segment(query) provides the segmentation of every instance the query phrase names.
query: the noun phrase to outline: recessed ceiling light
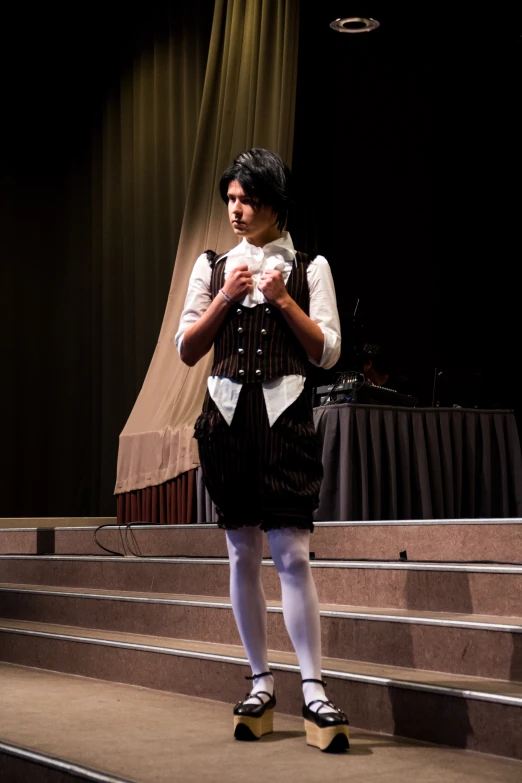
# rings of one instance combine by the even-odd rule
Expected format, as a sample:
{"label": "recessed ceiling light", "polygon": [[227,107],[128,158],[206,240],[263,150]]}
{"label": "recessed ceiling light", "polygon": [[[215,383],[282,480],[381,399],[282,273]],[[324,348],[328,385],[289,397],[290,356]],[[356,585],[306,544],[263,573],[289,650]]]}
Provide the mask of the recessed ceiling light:
{"label": "recessed ceiling light", "polygon": [[373,31],[380,26],[380,22],[376,19],[363,17],[349,17],[345,18],[338,18],[330,23],[330,27],[337,32],[346,33],[361,33]]}

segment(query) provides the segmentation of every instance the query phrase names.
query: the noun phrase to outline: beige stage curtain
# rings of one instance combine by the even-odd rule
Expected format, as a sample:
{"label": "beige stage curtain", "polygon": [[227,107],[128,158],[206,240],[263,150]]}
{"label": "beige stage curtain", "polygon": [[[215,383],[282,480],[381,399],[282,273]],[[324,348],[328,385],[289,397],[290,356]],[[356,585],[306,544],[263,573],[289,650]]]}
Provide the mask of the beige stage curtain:
{"label": "beige stage curtain", "polygon": [[228,224],[226,210],[217,189],[220,176],[228,164],[239,152],[254,146],[264,147],[279,153],[290,165],[293,139],[299,20],[299,1],[293,0],[216,0],[208,60],[187,200],[166,311],[156,349],[141,391],[120,438],[115,494],[125,493],[161,484],[199,465],[196,443],[193,438],[193,425],[201,409],[211,362],[210,354],[191,369],[182,364],[175,348],[174,341],[190,275],[196,257],[208,247],[222,253],[235,244],[236,240]]}

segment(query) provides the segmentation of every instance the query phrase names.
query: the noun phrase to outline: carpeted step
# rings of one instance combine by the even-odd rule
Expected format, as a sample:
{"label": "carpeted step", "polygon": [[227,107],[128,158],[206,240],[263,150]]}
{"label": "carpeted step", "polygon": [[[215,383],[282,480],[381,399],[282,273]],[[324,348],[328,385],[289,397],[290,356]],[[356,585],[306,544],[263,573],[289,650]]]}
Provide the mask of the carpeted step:
{"label": "carpeted step", "polygon": [[[522,563],[522,519],[475,520],[436,520],[318,523],[311,539],[311,549],[318,559],[346,559],[399,560],[403,552],[410,561],[477,561]],[[117,553],[150,556],[190,556],[227,557],[225,534],[214,525],[134,525],[105,528],[97,532],[97,539],[101,545]],[[104,554],[93,538],[98,526],[56,526],[0,529],[0,554]],[[268,544],[265,540],[265,556],[269,555]]]}
{"label": "carpeted step", "polygon": [[[440,744],[522,759],[522,683],[385,666],[324,657],[323,673],[328,681],[328,695],[335,703],[346,708],[353,724],[357,727]],[[223,701],[233,701],[242,695],[245,685],[241,678],[249,673],[242,647],[115,632],[89,630],[57,625],[3,620],[0,629],[0,661],[13,663]],[[300,675],[294,654],[282,651],[269,651],[269,665],[275,674],[279,711],[299,716],[301,708]]]}
{"label": "carpeted step", "polygon": [[[522,617],[522,594],[520,590],[521,566],[446,564],[421,564],[406,562],[318,561],[311,561],[320,602],[414,610],[518,617]],[[51,585],[198,595],[220,596],[228,594],[229,568],[226,558],[143,558],[125,557],[0,555],[0,568],[3,583]],[[278,600],[280,596],[279,580],[272,561],[263,561],[262,575],[267,598]]]}
{"label": "carpeted step", "polygon": [[17,529],[23,530],[34,529],[67,528],[76,527],[97,526],[107,524],[117,524],[117,517],[30,517],[0,518],[0,529],[10,530]]}
{"label": "carpeted step", "polygon": [[[379,609],[323,604],[321,610],[322,644],[323,654],[332,657],[509,680],[522,681],[522,618],[517,618]],[[230,644],[240,644],[229,598],[129,592],[22,585],[0,585],[0,616],[5,619],[64,624],[72,626]],[[272,649],[292,651],[292,647],[284,625],[280,603],[272,600],[268,607],[268,642]]]}
{"label": "carpeted step", "polygon": [[[277,783],[288,779],[289,773],[303,783],[315,783],[325,778],[325,768],[331,780],[385,780],[389,783],[421,780],[457,783],[488,781],[519,783],[522,767],[522,762],[398,739],[350,727],[351,753],[327,757],[305,744],[302,719],[276,711],[274,733],[256,743],[239,743],[232,738],[231,695],[227,695],[227,703],[37,669],[0,664],[0,689],[5,709],[0,714],[0,778],[7,783],[76,783],[78,778],[103,783],[119,783],[131,780],[143,783],[213,783],[218,779],[230,783],[245,783],[245,769],[263,770],[262,778]],[[231,666],[230,686],[235,692],[240,681]]]}

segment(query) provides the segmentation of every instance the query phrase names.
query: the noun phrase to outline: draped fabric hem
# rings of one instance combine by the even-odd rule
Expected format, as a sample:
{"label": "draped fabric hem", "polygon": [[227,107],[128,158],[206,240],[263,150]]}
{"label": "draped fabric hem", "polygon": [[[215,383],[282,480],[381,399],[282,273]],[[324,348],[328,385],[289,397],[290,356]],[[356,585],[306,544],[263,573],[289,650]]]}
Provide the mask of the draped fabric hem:
{"label": "draped fabric hem", "polygon": [[[117,481],[114,491],[116,495],[158,486],[198,467],[200,463],[194,433],[193,424],[174,429],[168,427],[161,431],[121,434],[119,442]],[[146,469],[157,464],[157,469]]]}

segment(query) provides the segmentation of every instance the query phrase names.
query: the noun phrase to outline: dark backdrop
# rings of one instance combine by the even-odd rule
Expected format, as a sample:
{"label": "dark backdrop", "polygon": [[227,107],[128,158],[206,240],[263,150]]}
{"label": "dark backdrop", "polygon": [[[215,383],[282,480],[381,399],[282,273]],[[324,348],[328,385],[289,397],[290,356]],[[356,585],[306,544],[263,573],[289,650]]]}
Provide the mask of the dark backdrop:
{"label": "dark backdrop", "polygon": [[[419,3],[412,18],[410,5],[327,2],[302,4],[294,168],[301,209],[291,227],[298,247],[324,252],[333,267],[344,334],[344,353],[337,368],[351,368],[351,317],[358,298],[365,339],[389,346],[397,369],[410,376],[423,402],[430,402],[434,367],[477,367],[486,377],[485,403],[520,407],[518,378],[519,154],[520,123],[517,112],[520,47],[519,19],[504,24],[444,16],[444,9]],[[118,8],[109,19],[107,9],[76,6],[69,17],[28,8],[4,17],[2,71],[4,78],[0,197],[2,236],[3,427],[1,516],[93,515],[114,514],[113,475],[105,477],[103,493],[97,471],[103,452],[116,454],[117,438],[141,383],[137,374],[122,401],[110,407],[98,405],[104,367],[91,348],[101,292],[93,287],[79,291],[70,270],[79,263],[89,266],[89,247],[71,256],[71,243],[78,247],[78,229],[84,220],[85,192],[70,202],[71,170],[90,155],[91,133],[99,121],[104,97],[143,42],[154,19]],[[366,13],[381,20],[381,28],[373,33],[351,36],[334,33],[327,25],[334,17]],[[437,167],[437,253],[432,255],[431,178],[433,165]],[[150,357],[163,314],[163,301],[151,312]],[[76,421],[84,422],[81,439],[70,428]],[[434,80],[438,86],[433,130]]]}
{"label": "dark backdrop", "polygon": [[[204,72],[213,11],[213,0],[194,0],[189,4],[151,2],[144,6],[92,3],[68,8],[33,5],[6,8],[2,23],[0,57],[3,78],[0,168],[2,302],[0,332],[3,336],[2,371],[2,427],[0,517],[115,515],[114,488],[119,435],[133,407],[154,352],[170,287],[182,209],[165,214],[171,169],[161,178],[152,164],[155,152],[164,156],[170,96],[183,94],[179,81],[192,86]],[[166,85],[166,68],[155,70],[154,96],[146,95],[139,106],[139,84],[133,84],[133,104],[129,97],[129,81],[145,73],[144,60],[185,34],[183,43],[202,53],[202,68],[184,73],[183,46],[179,54],[181,66],[170,86],[169,98],[159,105]],[[191,168],[191,150],[174,119],[172,125],[183,151],[170,157],[175,163],[176,193],[168,204],[177,208]],[[194,89],[177,112],[189,125],[197,102]],[[128,141],[138,123],[131,111],[134,106],[142,132],[134,145]],[[125,148],[118,125],[125,126]],[[120,97],[125,83],[126,103]],[[138,169],[146,159],[147,171]],[[150,84],[151,64],[146,71]]]}
{"label": "dark backdrop", "polygon": [[[412,390],[424,404],[431,404],[435,367],[445,370],[438,380],[436,398],[447,404],[519,407],[518,334],[518,287],[515,281],[520,199],[513,186],[520,172],[519,143],[521,124],[516,111],[521,41],[519,17],[511,14],[505,25],[486,22],[481,15],[458,16],[436,3],[408,4],[328,1],[302,5],[294,168],[300,210],[293,226],[296,243],[307,249],[317,249],[329,259],[334,275],[343,330],[343,355],[330,375],[318,373],[318,381],[332,380],[338,370],[354,368],[352,317],[358,298],[358,338],[387,346],[396,371],[409,377]],[[370,15],[382,23],[377,31],[353,35],[335,33],[328,25],[336,17]],[[437,207],[432,218],[432,168],[437,167]]]}

